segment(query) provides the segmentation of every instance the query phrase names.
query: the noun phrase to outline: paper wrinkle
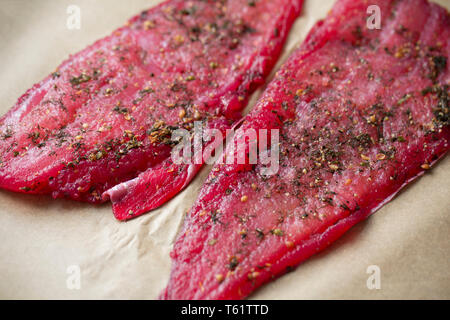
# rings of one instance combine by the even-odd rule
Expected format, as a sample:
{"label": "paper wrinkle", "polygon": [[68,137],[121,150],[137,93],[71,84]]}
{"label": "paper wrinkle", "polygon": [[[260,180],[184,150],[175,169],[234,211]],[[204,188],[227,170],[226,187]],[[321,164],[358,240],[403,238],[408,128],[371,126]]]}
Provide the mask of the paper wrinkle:
{"label": "paper wrinkle", "polygon": [[[119,222],[114,218],[110,204],[93,205],[43,196],[22,195],[0,190],[0,298],[13,299],[156,299],[169,280],[171,263],[169,254],[178,233],[182,228],[184,216],[193,204],[212,166],[205,166],[186,189],[160,208],[128,222]],[[354,227],[328,249],[306,261],[295,270],[268,284],[251,296],[252,299],[414,299],[450,299],[450,240],[450,199],[449,195],[450,161],[447,157],[370,218]],[[161,1],[133,0],[125,5],[119,0],[77,0],[83,16],[81,30],[71,31],[66,28],[66,7],[73,4],[70,0],[45,0],[37,1],[18,0],[4,2],[0,7],[0,59],[3,63],[0,75],[0,113],[4,114],[27,89],[50,73],[67,57],[111,32],[136,14]],[[324,18],[333,4],[334,0],[306,0],[302,16],[295,23],[281,58],[271,74],[270,79],[291,51],[295,49],[318,19]],[[369,275],[366,271],[369,265],[378,265],[381,271],[381,290],[369,290],[365,284]],[[78,264],[81,271],[81,290],[67,289],[67,267]],[[252,97],[245,113],[253,107],[263,89],[259,89]],[[440,4],[450,7],[449,1],[441,0]]]}

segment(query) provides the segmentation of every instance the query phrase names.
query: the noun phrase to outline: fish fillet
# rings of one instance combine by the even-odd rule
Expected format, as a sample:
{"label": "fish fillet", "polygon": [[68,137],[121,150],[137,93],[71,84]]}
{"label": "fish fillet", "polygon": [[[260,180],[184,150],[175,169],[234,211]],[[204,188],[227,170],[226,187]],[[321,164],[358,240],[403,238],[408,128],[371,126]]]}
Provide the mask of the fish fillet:
{"label": "fish fillet", "polygon": [[450,16],[446,10],[425,0],[374,0],[369,4],[378,5],[381,11],[381,29],[367,29],[366,24],[368,2],[360,0],[339,0],[326,18],[315,26],[305,41],[288,59],[236,133],[238,137],[244,135],[247,129],[279,129],[279,172],[269,176],[261,174],[266,165],[217,164],[213,169],[195,204],[185,219],[184,226],[177,239],[172,254],[173,264],[169,283],[160,298],[165,299],[243,299],[261,285],[290,270],[315,253],[322,250],[358,222],[366,218],[394,197],[403,187],[426,171],[449,150],[449,92]]}
{"label": "fish fillet", "polygon": [[33,194],[50,194],[56,198],[63,197],[95,203],[112,200],[114,213],[118,219],[129,219],[161,205],[185,187],[200,169],[201,164],[175,165],[170,158],[172,148],[171,133],[180,128],[191,130],[195,121],[203,121],[204,127],[225,130],[239,117],[249,95],[264,79],[278,58],[289,29],[301,10],[302,0],[212,1],[194,0],[190,1],[170,0],[133,18],[123,27],[63,62],[51,75],[28,90],[8,113],[0,119],[0,187],[12,191]]}

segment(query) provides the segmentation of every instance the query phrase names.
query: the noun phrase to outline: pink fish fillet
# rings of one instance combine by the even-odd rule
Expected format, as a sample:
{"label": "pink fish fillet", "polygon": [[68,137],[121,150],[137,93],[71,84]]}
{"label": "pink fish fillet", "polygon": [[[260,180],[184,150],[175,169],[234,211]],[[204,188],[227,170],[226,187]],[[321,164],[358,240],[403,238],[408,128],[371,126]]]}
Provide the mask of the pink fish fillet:
{"label": "pink fish fillet", "polygon": [[[278,73],[236,134],[240,138],[250,129],[279,129],[279,169],[272,175],[261,174],[268,165],[217,164],[213,169],[195,204],[187,217],[172,251],[173,264],[170,279],[161,299],[240,299],[246,297],[263,284],[288,271],[315,253],[322,250],[358,222],[366,218],[389,201],[405,186],[427,170],[449,150],[449,92],[450,16],[446,10],[425,0],[376,0],[372,1],[338,0],[326,19],[315,26],[301,47],[294,52]],[[378,5],[381,10],[381,29],[368,29],[366,25],[368,4]]]}
{"label": "pink fish fillet", "polygon": [[177,129],[192,130],[195,121],[202,121],[205,128],[227,129],[238,119],[250,93],[260,85],[277,60],[290,27],[300,12],[302,0],[213,1],[197,0],[188,1],[170,0],[133,18],[123,27],[63,62],[51,75],[28,90],[8,113],[0,119],[0,187],[11,191],[35,194],[50,194],[56,198],[63,197],[95,203],[111,200],[116,217],[122,220],[135,217],[163,204],[185,187],[200,169],[201,164],[175,165],[170,156],[175,143],[171,139],[172,132]]}

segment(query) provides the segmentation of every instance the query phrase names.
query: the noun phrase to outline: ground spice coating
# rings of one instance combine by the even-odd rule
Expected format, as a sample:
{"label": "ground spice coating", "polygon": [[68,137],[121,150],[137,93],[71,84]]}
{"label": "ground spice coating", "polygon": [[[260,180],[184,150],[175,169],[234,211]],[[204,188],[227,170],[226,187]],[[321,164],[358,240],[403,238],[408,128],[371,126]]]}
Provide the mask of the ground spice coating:
{"label": "ground spice coating", "polygon": [[[243,299],[263,284],[288,271],[335,240],[356,223],[366,218],[395,196],[400,189],[427,170],[449,150],[449,109],[448,100],[450,73],[448,60],[450,55],[450,16],[445,9],[424,0],[397,1],[379,0],[369,2],[380,7],[383,19],[381,30],[366,29],[367,1],[339,0],[327,18],[315,26],[303,44],[292,54],[265,91],[255,107],[245,119],[236,136],[242,135],[246,129],[280,129],[280,167],[276,174],[268,177],[261,174],[262,163],[254,166],[218,164],[203,188],[185,222],[172,252],[173,266],[168,286],[160,297],[164,299]],[[214,224],[210,217],[198,215],[202,211],[220,211],[220,224]],[[240,263],[233,270],[229,270],[230,256]],[[214,279],[215,274],[227,275],[219,282]],[[204,245],[213,238],[215,246]],[[244,238],[239,230],[248,230]],[[202,281],[202,290],[196,285]],[[244,194],[247,201],[241,201]]]}
{"label": "ground spice coating", "polygon": [[195,1],[170,0],[131,19],[126,25],[65,61],[48,77],[26,92],[12,109],[0,119],[0,187],[13,191],[37,194],[51,194],[56,198],[63,197],[96,203],[112,199],[116,218],[128,219],[163,204],[188,184],[200,167],[176,166],[169,160],[172,148],[171,133],[178,128],[192,130],[194,121],[203,121],[205,128],[227,129],[238,119],[249,95],[263,80],[278,58],[290,27],[300,11],[302,0],[256,1],[251,6],[238,0]]}

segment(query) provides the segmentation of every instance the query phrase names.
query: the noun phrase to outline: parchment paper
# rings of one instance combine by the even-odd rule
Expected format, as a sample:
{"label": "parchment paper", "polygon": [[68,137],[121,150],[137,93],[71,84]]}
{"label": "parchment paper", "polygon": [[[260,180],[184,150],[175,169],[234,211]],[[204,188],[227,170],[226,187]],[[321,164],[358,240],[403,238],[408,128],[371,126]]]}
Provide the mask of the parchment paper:
{"label": "parchment paper", "polygon": [[[155,299],[166,284],[170,271],[170,250],[184,215],[194,201],[209,170],[205,168],[187,189],[158,210],[126,223],[116,222],[109,204],[96,206],[65,200],[53,200],[48,197],[29,196],[0,191],[0,299],[128,299],[132,298]],[[257,299],[318,299],[359,298],[363,299],[450,298],[449,228],[450,224],[450,158],[446,157],[434,169],[408,188],[371,218],[355,227],[328,249],[307,261],[294,271],[267,285],[250,297]],[[22,93],[55,69],[70,53],[74,53],[123,24],[128,18],[160,1],[138,0],[123,1],[119,0],[0,0],[0,113],[4,114]],[[326,15],[334,0],[306,0],[304,11],[291,32],[281,63],[294,46],[302,40],[315,22]],[[67,30],[67,8],[71,3],[81,7],[81,30]],[[381,289],[369,290],[366,284],[368,278],[367,267],[377,265],[381,272]],[[81,283],[80,289],[73,289],[67,282],[73,271],[70,266],[79,266]],[[440,0],[440,4],[450,7],[450,0]],[[258,91],[247,109],[253,106]]]}

